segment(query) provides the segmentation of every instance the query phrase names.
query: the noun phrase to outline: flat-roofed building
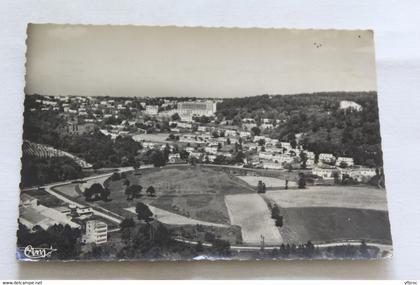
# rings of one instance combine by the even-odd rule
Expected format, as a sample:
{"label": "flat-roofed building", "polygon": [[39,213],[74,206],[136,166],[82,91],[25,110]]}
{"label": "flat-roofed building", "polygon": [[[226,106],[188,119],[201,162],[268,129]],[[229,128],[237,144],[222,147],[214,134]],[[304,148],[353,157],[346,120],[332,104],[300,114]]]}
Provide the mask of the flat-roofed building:
{"label": "flat-roofed building", "polygon": [[177,105],[177,110],[179,114],[181,117],[186,116],[212,116],[215,114],[217,107],[216,109],[216,104],[214,101],[208,100],[206,101],[191,101],[179,102]]}
{"label": "flat-roofed building", "polygon": [[82,241],[85,243],[89,243],[102,244],[107,242],[107,240],[108,228],[106,223],[96,220],[91,220],[86,222],[86,231],[84,235],[82,237]]}
{"label": "flat-roofed building", "polygon": [[79,228],[82,226],[70,220],[72,219],[67,214],[52,208],[50,208],[40,204],[38,204],[37,199],[28,199],[28,197],[22,197],[21,203],[21,207],[19,209],[19,222],[24,225],[30,230],[32,231],[35,227],[39,227],[45,230],[54,225],[59,224],[64,225],[68,225],[72,228]]}

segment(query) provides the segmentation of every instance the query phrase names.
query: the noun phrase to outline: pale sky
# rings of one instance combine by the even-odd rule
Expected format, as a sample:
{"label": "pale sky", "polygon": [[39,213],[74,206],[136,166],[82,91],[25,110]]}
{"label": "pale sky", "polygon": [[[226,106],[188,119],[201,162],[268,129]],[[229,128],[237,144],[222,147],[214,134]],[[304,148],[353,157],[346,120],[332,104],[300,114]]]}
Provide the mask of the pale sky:
{"label": "pale sky", "polygon": [[67,95],[152,96],[239,97],[266,94],[291,94],[309,92],[334,91],[376,91],[375,63],[373,34],[369,31],[261,29],[161,27],[127,26],[96,26],[31,24],[28,29],[26,75],[27,84],[25,90],[26,94],[59,95]]}

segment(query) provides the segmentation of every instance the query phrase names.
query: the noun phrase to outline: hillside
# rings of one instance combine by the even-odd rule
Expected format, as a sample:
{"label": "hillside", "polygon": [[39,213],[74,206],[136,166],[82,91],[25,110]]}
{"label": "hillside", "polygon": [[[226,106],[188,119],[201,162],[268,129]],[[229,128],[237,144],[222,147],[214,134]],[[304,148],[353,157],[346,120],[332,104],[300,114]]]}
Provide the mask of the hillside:
{"label": "hillside", "polygon": [[[264,118],[272,119],[275,125],[273,130],[262,131],[271,137],[290,142],[299,140],[306,149],[319,153],[326,152],[341,156],[353,156],[355,163],[374,167],[382,165],[382,157],[377,98],[376,92],[337,92],[335,93],[321,93],[290,95],[279,95],[273,96],[265,95],[241,98],[226,99],[217,105],[217,116],[219,120],[232,120],[232,125],[241,125],[244,118],[253,118],[259,125]],[[362,111],[348,110],[339,109],[340,104],[344,100],[355,102],[362,106]],[[296,134],[303,134],[297,139]]]}

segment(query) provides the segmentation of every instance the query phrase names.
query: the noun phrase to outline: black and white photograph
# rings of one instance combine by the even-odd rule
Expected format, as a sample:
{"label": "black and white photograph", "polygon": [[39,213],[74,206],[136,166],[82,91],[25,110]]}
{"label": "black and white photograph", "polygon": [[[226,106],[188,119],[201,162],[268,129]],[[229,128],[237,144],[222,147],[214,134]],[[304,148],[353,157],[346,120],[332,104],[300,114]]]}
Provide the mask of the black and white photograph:
{"label": "black and white photograph", "polygon": [[20,195],[16,257],[22,261],[142,260],[146,261],[211,260],[378,259],[391,258],[393,251],[387,203],[386,183],[381,142],[375,63],[374,34],[372,30],[339,30],[252,28],[218,28],[169,26],[29,24],[27,30],[20,191]]}

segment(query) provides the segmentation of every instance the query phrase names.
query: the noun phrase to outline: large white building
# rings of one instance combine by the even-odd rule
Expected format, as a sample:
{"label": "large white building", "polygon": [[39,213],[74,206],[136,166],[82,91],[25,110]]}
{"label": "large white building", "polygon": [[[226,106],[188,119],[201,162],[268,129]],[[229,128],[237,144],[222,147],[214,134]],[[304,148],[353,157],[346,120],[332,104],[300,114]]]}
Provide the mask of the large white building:
{"label": "large white building", "polygon": [[209,100],[205,101],[191,101],[179,102],[177,105],[177,111],[181,118],[186,118],[190,117],[191,118],[194,116],[212,116],[215,114],[216,110],[216,102]]}
{"label": "large white building", "polygon": [[340,101],[340,106],[339,108],[344,110],[351,109],[356,111],[360,111],[364,108],[361,105],[353,101],[352,101],[342,100],[344,101]]}
{"label": "large white building", "polygon": [[92,243],[99,244],[106,243],[107,241],[107,235],[108,231],[107,224],[103,222],[95,220],[91,220],[86,223],[86,231],[85,235],[82,236],[82,241],[85,243]]}

